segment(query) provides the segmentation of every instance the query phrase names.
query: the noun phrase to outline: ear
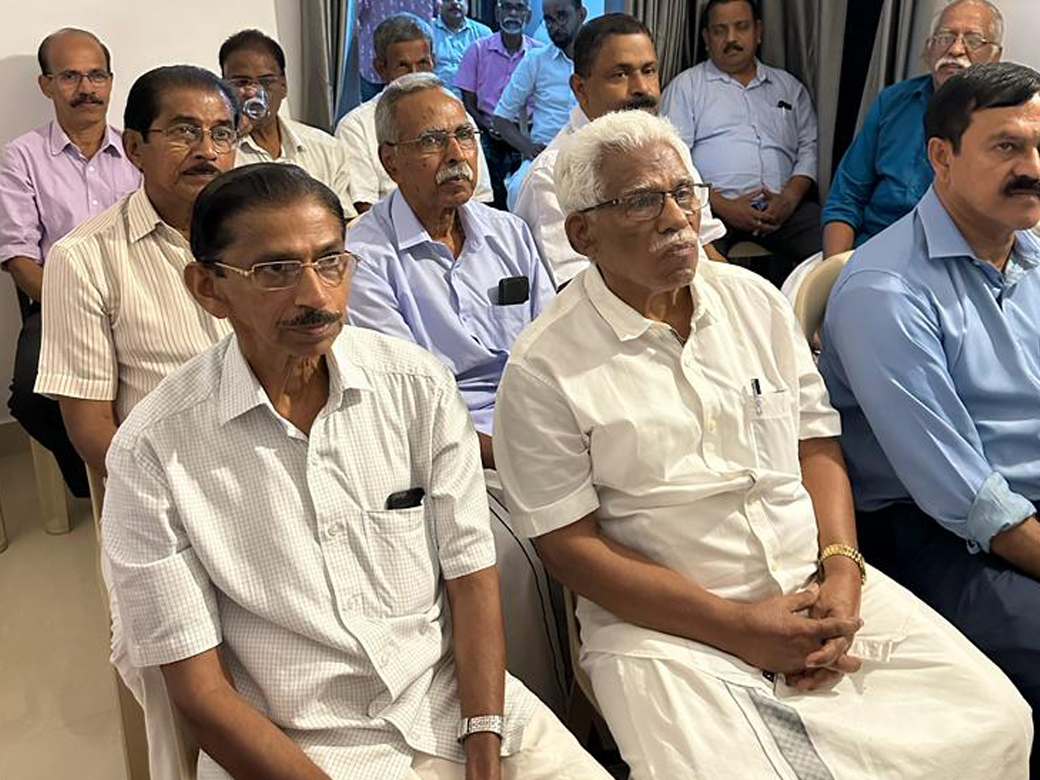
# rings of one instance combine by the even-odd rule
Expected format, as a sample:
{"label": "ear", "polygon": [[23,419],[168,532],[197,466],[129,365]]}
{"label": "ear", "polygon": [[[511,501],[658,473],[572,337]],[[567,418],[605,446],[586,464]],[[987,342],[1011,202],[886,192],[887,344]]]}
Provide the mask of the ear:
{"label": "ear", "polygon": [[133,130],[128,130],[124,129],[122,136],[122,143],[125,154],[132,164],[139,170],[143,172],[142,157],[142,146],[145,142],[143,137],[140,132]]}
{"label": "ear", "polygon": [[587,99],[587,93],[583,79],[573,72],[569,78],[569,84],[572,91],[581,106],[584,110]]}
{"label": "ear", "polygon": [[583,4],[578,15],[579,15],[580,23],[584,23],[588,12],[587,8]]}
{"label": "ear", "polygon": [[185,284],[192,296],[204,310],[220,320],[228,317],[230,308],[224,295],[221,286],[217,284],[216,274],[219,269],[210,269],[197,262],[191,262],[184,269],[183,276]]}
{"label": "ear", "polygon": [[385,74],[386,70],[386,63],[384,59],[378,57],[374,57],[372,63],[374,69],[385,82],[387,81]]}
{"label": "ear", "polygon": [[764,27],[762,20],[758,20],[755,24],[756,30],[756,45],[761,46],[762,42]]}
{"label": "ear", "polygon": [[947,140],[936,137],[932,137],[928,142],[927,147],[928,158],[933,170],[935,179],[942,183],[948,182],[950,169],[954,155],[952,144]]}
{"label": "ear", "polygon": [[399,183],[397,176],[398,161],[396,157],[395,148],[385,143],[379,145],[379,159],[384,169],[394,182]]}
{"label": "ear", "polygon": [[52,99],[51,89],[54,80],[40,73],[38,77],[38,85],[43,95],[49,99]]}
{"label": "ear", "polygon": [[565,220],[565,231],[572,248],[578,253],[587,257],[594,257],[595,253],[596,241],[587,214],[573,213],[567,216]]}

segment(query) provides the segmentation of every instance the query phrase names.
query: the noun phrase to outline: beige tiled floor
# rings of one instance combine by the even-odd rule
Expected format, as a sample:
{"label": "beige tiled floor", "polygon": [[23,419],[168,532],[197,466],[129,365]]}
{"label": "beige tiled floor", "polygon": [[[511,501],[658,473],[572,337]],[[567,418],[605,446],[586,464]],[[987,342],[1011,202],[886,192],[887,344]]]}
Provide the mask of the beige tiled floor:
{"label": "beige tiled floor", "polygon": [[0,495],[10,547],[0,555],[0,780],[126,780],[121,747],[114,680],[108,658],[105,618],[95,567],[96,543],[88,502],[74,502],[74,528],[68,535],[48,536],[41,528],[31,459],[24,434],[12,424],[0,425]]}

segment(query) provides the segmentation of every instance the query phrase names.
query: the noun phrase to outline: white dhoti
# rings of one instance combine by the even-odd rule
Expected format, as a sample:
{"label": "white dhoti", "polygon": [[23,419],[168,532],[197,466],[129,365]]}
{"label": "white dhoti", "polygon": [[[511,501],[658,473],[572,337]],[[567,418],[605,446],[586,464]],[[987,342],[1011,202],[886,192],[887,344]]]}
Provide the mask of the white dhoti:
{"label": "white dhoti", "polygon": [[860,672],[845,676],[831,689],[800,694],[777,677],[775,683],[735,659],[730,672],[706,662],[697,642],[671,641],[665,654],[657,642],[632,643],[622,653],[606,651],[601,645],[583,654],[582,664],[590,675],[597,700],[634,780],[783,778],[793,780],[1026,780],[1032,735],[1031,710],[1005,675],[943,618],[880,572],[871,568],[863,593],[861,611],[864,622],[851,652],[865,661]]}

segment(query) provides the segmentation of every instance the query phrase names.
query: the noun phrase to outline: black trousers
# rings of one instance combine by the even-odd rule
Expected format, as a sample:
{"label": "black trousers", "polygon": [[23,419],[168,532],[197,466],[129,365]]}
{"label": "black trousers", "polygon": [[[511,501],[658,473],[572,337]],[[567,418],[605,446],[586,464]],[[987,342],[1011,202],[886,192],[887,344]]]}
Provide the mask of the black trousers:
{"label": "black trousers", "polygon": [[752,269],[764,276],[779,287],[794,268],[806,258],[822,250],[822,228],[820,222],[821,209],[819,203],[803,200],[784,224],[768,235],[755,236],[727,225],[727,235],[713,242],[716,248],[725,255],[731,246],[741,241],[752,241],[771,251],[772,257],[751,264]]}
{"label": "black trousers", "polygon": [[8,406],[12,415],[33,438],[53,453],[67,485],[73,495],[81,498],[89,496],[89,491],[85,467],[67,435],[58,403],[34,392],[33,388],[36,381],[41,341],[41,316],[39,304],[34,304],[24,322],[19,336],[16,353],[13,379]]}
{"label": "black trousers", "polygon": [[[866,559],[907,588],[947,619],[1004,671],[1033,709],[1034,731],[1040,728],[1040,582],[1016,570],[997,556],[983,552],[972,554],[967,551],[964,540],[946,530],[912,503],[893,505],[877,512],[857,514],[857,524],[861,550]],[[1035,746],[1031,758],[1031,779],[1040,780],[1040,751]]]}
{"label": "black trousers", "polygon": [[506,142],[487,133],[482,133],[481,141],[490,176],[494,198],[492,206],[503,211],[507,209],[507,193],[505,183],[505,179],[519,168],[522,160],[519,152]]}

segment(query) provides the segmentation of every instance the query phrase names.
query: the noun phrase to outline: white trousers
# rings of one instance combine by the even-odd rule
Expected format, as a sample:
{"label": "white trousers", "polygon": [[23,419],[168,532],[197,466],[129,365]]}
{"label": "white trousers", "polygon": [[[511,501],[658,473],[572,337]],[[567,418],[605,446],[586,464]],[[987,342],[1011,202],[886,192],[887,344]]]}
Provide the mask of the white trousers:
{"label": "white trousers", "polygon": [[730,780],[762,780],[1025,780],[1032,735],[1031,710],[1004,674],[944,619],[880,572],[871,568],[860,611],[865,623],[858,642],[864,667],[828,690],[800,694],[778,679],[774,685],[743,685],[711,675],[696,665],[697,657],[643,658],[590,651],[583,660],[605,719],[631,771],[631,780]]}
{"label": "white trousers", "polygon": [[[546,706],[540,704],[525,729],[520,751],[502,760],[502,780],[611,780],[611,776],[581,747],[573,736]],[[410,772],[403,780],[466,780],[465,765],[423,753],[416,753]]]}

